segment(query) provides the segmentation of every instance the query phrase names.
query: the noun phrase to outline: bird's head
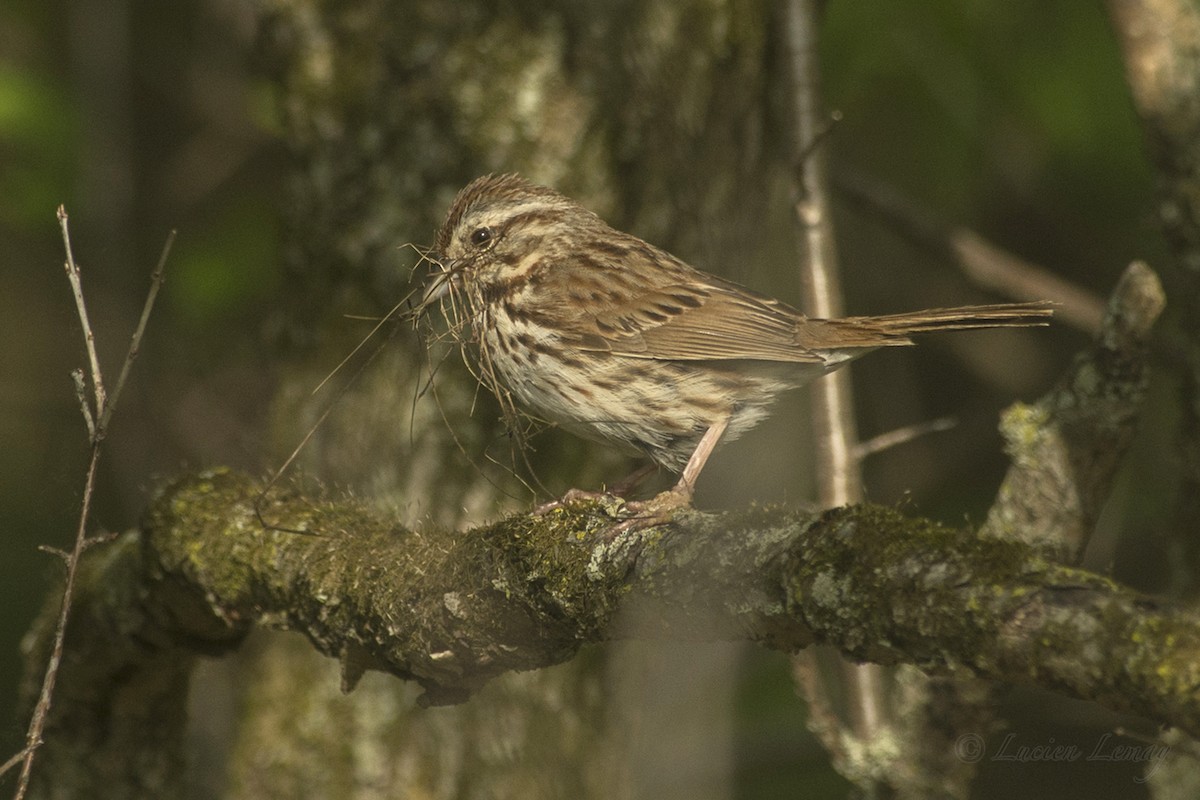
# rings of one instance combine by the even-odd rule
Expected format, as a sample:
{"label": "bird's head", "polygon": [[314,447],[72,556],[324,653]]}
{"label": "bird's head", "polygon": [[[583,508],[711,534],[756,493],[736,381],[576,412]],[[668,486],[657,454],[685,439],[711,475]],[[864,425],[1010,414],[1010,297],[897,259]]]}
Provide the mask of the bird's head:
{"label": "bird's head", "polygon": [[575,227],[600,222],[596,216],[554,190],[531,183],[518,174],[480,176],[458,193],[437,235],[431,257],[438,269],[426,289],[426,301],[436,299],[452,288],[465,285],[474,286],[485,294],[498,292],[526,279],[533,271],[550,267],[565,237]]}

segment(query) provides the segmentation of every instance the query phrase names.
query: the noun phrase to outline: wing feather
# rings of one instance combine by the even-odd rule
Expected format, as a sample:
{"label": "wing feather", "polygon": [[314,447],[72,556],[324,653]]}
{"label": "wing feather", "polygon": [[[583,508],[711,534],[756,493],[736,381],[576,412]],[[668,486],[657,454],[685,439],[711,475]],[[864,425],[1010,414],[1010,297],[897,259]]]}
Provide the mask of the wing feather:
{"label": "wing feather", "polygon": [[799,312],[782,303],[702,273],[691,280],[668,285],[628,298],[629,302],[588,309],[598,335],[585,337],[578,345],[583,349],[604,351],[631,357],[668,360],[756,360],[801,363],[819,363],[824,361],[821,355],[801,346],[797,340],[797,330],[804,318]]}
{"label": "wing feather", "polygon": [[787,304],[693,268],[668,253],[604,226],[603,235],[591,248],[603,257],[558,261],[554,270],[548,269],[529,281],[527,302],[536,306],[538,313],[553,324],[564,343],[584,351],[605,352],[633,358],[685,361],[757,361],[824,365],[838,353],[840,362],[848,350],[865,352],[879,347],[911,345],[910,335],[940,330],[1042,325],[1053,311],[1047,303],[1016,303],[929,310],[878,317],[854,317],[838,319],[810,319]]}

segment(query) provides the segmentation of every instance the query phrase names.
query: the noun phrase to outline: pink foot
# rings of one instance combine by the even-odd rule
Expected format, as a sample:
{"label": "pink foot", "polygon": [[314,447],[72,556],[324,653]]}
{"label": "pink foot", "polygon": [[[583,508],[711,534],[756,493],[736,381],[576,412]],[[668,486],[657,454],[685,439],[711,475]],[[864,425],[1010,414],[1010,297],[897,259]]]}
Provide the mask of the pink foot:
{"label": "pink foot", "polygon": [[[612,539],[626,533],[641,530],[670,522],[678,510],[690,507],[692,494],[689,487],[677,486],[645,501],[622,502],[609,513],[619,513],[624,518],[608,531],[605,538]],[[610,493],[572,489],[561,498],[535,507],[532,513],[541,515],[580,500],[604,502],[621,499]]]}
{"label": "pink foot", "polygon": [[601,501],[607,498],[616,498],[623,499],[641,483],[646,477],[657,469],[657,465],[651,463],[636,470],[628,476],[610,487],[605,491],[599,492],[577,489],[570,489],[561,498],[536,506],[532,512],[536,515],[542,515],[573,502],[585,500],[596,501]]}
{"label": "pink foot", "polygon": [[598,492],[576,489],[569,489],[561,498],[536,506],[531,513],[535,515],[543,515],[574,502],[583,501],[594,501],[598,502],[615,495],[609,492]]}
{"label": "pink foot", "polygon": [[612,529],[611,535],[615,536],[634,531],[641,530],[670,522],[678,511],[691,506],[692,494],[690,487],[678,485],[647,500],[626,503],[625,509],[632,514]]}

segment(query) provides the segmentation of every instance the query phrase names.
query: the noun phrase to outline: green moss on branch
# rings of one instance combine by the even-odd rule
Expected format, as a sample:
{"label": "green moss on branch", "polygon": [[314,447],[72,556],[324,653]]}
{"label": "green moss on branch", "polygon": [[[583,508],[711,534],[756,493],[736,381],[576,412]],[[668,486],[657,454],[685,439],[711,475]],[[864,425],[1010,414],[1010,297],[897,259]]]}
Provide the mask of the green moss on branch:
{"label": "green moss on branch", "polygon": [[[160,493],[139,532],[88,554],[77,616],[87,628],[70,640],[44,764],[72,765],[103,721],[149,708],[175,709],[160,718],[177,721],[193,655],[233,648],[254,624],[302,631],[321,652],[341,659],[348,687],[368,667],[420,682],[426,703],[462,702],[484,682],[506,671],[537,669],[569,659],[584,645],[623,636],[747,640],[788,652],[822,641],[854,658],[1045,687],[1200,734],[1200,618],[1132,593],[1104,577],[1056,564],[1027,544],[972,535],[869,505],[816,514],[775,508],[720,514],[685,512],[668,526],[611,537],[613,520],[599,504],[581,504],[541,516],[519,515],[467,532],[408,531],[352,502],[277,492],[269,496],[262,513],[270,525],[308,533],[263,528],[253,510],[260,482],[223,469],[183,478]],[[183,739],[158,727],[150,738],[131,727],[126,738],[105,747],[106,770],[125,762],[133,776],[151,760],[168,772],[180,759],[171,750]]]}

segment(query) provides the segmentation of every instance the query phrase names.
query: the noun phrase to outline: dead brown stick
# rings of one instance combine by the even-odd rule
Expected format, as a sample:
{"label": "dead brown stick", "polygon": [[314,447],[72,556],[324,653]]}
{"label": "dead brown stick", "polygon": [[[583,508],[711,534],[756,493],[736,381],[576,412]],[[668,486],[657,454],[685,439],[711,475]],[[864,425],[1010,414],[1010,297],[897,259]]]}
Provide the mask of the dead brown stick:
{"label": "dead brown stick", "polygon": [[1098,332],[1104,315],[1104,303],[1101,298],[1057,276],[1047,269],[1020,257],[970,229],[945,223],[915,201],[895,189],[861,175],[843,173],[835,179],[839,193],[859,207],[879,218],[910,242],[952,260],[972,282],[981,287],[1016,300],[1049,300],[1059,303],[1055,317],[1093,336]]}
{"label": "dead brown stick", "polygon": [[[795,107],[793,128],[797,157],[795,185],[795,210],[802,247],[800,274],[805,311],[815,317],[838,317],[844,310],[825,154],[821,146],[836,119],[825,113],[821,103],[818,46],[820,3],[815,0],[793,0],[787,4],[787,38],[791,64],[791,91]],[[826,508],[862,502],[863,490],[857,428],[853,415],[854,403],[849,369],[844,369],[816,381],[812,386],[813,433],[819,504]],[[833,724],[814,729],[843,773],[850,777],[841,738],[849,734],[868,747],[889,727],[889,710],[885,699],[883,667],[871,664],[854,664],[838,659],[840,686],[837,694],[844,696],[848,720],[846,727]],[[819,687],[822,672],[817,652],[799,653],[797,660],[809,662],[797,672],[815,679],[798,683],[811,704],[826,705],[834,686]],[[863,779],[873,786],[874,778]]]}
{"label": "dead brown stick", "polygon": [[82,328],[92,387],[92,398],[88,399],[82,372],[76,369],[72,374],[83,417],[87,425],[91,448],[74,544],[71,552],[55,551],[65,561],[66,569],[62,597],[53,644],[43,677],[41,689],[27,731],[25,749],[6,762],[0,770],[0,775],[20,762],[21,770],[14,798],[20,800],[26,796],[37,750],[41,744],[47,718],[52,704],[54,689],[61,664],[65,637],[81,556],[92,541],[87,533],[102,444],[118,400],[134,361],[138,354],[144,331],[161,285],[164,266],[174,240],[175,232],[169,234],[157,265],[151,277],[151,283],[139,322],[134,332],[114,391],[110,395],[106,389],[95,345],[95,335],[88,316],[80,272],[71,247],[67,211],[60,205],[57,212],[66,256],[64,265]]}

